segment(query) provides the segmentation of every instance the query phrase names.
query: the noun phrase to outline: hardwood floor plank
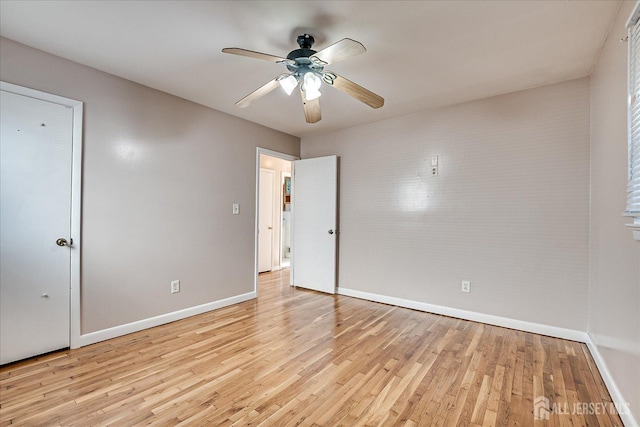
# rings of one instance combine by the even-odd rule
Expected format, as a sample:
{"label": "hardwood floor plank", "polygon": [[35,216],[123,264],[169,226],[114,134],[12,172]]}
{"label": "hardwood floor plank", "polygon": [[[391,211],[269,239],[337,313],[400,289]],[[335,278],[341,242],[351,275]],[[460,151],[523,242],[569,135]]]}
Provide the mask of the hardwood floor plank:
{"label": "hardwood floor plank", "polygon": [[534,421],[533,400],[542,395],[561,408],[572,408],[589,402],[610,410],[613,405],[586,345],[337,295],[327,295],[288,286],[288,270],[263,274],[259,278],[259,298],[154,328],[78,349],[58,352],[0,367],[0,426],[129,426],[146,425],[169,426],[355,426],[506,425],[510,426],[623,425],[615,411],[595,413],[552,413],[549,421]]}

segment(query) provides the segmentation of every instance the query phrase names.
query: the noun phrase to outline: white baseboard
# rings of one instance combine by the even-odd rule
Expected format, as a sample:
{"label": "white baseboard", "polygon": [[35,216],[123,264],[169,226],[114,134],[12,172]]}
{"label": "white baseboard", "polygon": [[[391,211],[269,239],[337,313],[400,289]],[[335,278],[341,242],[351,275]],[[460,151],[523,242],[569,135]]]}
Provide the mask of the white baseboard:
{"label": "white baseboard", "polygon": [[251,292],[208,303],[173,312],[110,328],[86,334],[80,336],[80,347],[88,345],[136,332],[182,319],[249,300],[256,298],[256,291]]}
{"label": "white baseboard", "polygon": [[338,293],[342,295],[408,308],[426,312],[448,316],[498,326],[529,332],[565,339],[582,342],[586,342],[588,338],[587,332],[513,319],[480,313],[421,302],[409,300],[355,290],[342,288],[338,288]]}
{"label": "white baseboard", "polygon": [[[607,387],[613,401],[619,405],[624,405],[626,401],[617,386],[600,352],[588,333],[581,331],[507,318],[426,303],[344,288],[338,288],[338,294],[392,305],[437,314],[519,330],[586,343],[590,351]],[[82,335],[79,340],[81,347],[175,321],[256,298],[256,291],[240,295],[134,322]],[[638,426],[639,424],[631,412],[623,412],[619,414],[625,426]]]}
{"label": "white baseboard", "polygon": [[[613,402],[618,405],[619,408],[623,408],[628,401],[624,398],[610,372],[607,365],[599,351],[597,346],[588,333],[586,343],[606,386]],[[638,427],[639,425],[633,414],[629,411],[620,411],[619,414],[625,426],[630,427]]]}
{"label": "white baseboard", "polygon": [[[616,403],[621,407],[627,402],[617,386],[596,346],[587,332],[524,321],[436,305],[350,289],[338,288],[339,294],[421,311],[453,317],[498,326],[580,342],[585,343],[591,353],[614,403]],[[635,426],[639,425],[630,411],[621,411],[620,416],[625,426]]]}

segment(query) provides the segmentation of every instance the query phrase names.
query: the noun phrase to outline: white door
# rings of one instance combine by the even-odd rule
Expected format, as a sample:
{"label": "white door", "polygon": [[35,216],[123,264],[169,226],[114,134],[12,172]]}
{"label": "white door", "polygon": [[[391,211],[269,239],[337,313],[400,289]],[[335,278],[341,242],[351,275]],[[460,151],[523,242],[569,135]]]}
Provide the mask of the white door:
{"label": "white door", "polygon": [[275,171],[266,169],[260,169],[259,190],[258,230],[258,271],[263,272],[270,271],[272,267],[273,233],[274,187]]}
{"label": "white door", "polygon": [[73,110],[62,105],[2,91],[0,113],[0,261],[0,365],[69,346],[70,338],[70,282],[71,188]]}
{"label": "white door", "polygon": [[328,293],[335,293],[336,283],[337,213],[337,156],[332,156],[293,161],[292,214],[293,218],[292,243],[293,250],[292,265],[292,281],[293,285]]}

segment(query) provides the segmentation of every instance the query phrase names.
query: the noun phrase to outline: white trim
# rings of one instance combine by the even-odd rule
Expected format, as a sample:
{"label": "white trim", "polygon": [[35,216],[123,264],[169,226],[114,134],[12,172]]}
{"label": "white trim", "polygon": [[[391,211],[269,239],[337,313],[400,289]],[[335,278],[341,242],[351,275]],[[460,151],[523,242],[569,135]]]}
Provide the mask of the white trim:
{"label": "white trim", "polygon": [[291,161],[298,160],[300,157],[278,152],[268,149],[257,147],[256,152],[255,187],[255,201],[254,224],[254,290],[256,297],[258,294],[258,222],[259,198],[259,189],[260,167],[260,156],[261,154],[285,160]]}
{"label": "white trim", "polygon": [[[290,161],[299,160],[300,158],[296,156],[267,149],[259,147],[257,147],[257,157],[259,162],[259,155],[261,154]],[[259,169],[259,164],[258,167]]]}
{"label": "white trim", "polygon": [[[628,181],[627,185],[625,215],[630,216],[635,218],[635,223],[640,217],[640,207],[638,189],[640,182],[640,176],[639,165],[637,159],[637,152],[640,148],[632,130],[640,122],[640,118],[637,108],[640,101],[637,99],[639,90],[637,78],[640,71],[640,58],[638,58],[638,50],[636,44],[640,43],[640,24],[638,24],[640,17],[640,1],[637,1],[627,22],[628,35],[626,39],[628,40],[627,83],[627,108],[628,152],[627,175]],[[640,242],[640,232],[637,230],[632,230],[634,238]]]}
{"label": "white trim", "polygon": [[[600,353],[597,345],[589,333],[585,342],[594,360],[606,386],[613,402],[618,405],[618,408],[622,408],[628,402],[620,391],[615,381],[612,376],[604,359]],[[633,415],[631,411],[620,411],[619,415],[625,426],[636,426],[640,425]]]}
{"label": "white trim", "polygon": [[82,335],[80,338],[80,345],[84,346],[140,331],[197,315],[239,303],[256,298],[256,292],[247,293],[212,302],[157,316],[126,324]]}
{"label": "white trim", "polygon": [[[590,334],[586,332],[497,316],[463,310],[393,297],[338,287],[338,294],[388,304],[401,307],[473,321],[503,327],[564,339],[585,343],[597,366],[613,402],[617,404],[619,408],[623,408],[628,402],[620,391],[605,362]],[[636,426],[640,425],[630,411],[623,411],[619,414],[625,426]]]}
{"label": "white trim", "polygon": [[71,217],[70,238],[74,241],[71,249],[70,278],[70,348],[77,348],[81,347],[80,286],[81,246],[82,176],[83,124],[83,103],[79,101],[0,81],[0,90],[61,105],[73,109],[71,193]]}
{"label": "white trim", "polygon": [[338,294],[378,302],[421,311],[437,314],[513,329],[581,342],[586,342],[588,338],[588,334],[586,332],[508,318],[453,308],[421,302],[409,300],[355,290],[338,287]]}
{"label": "white trim", "polygon": [[635,217],[634,219],[634,223],[630,224],[625,224],[625,226],[632,230],[633,236],[636,241],[640,241],[640,217]]}
{"label": "white trim", "polygon": [[74,112],[73,117],[72,189],[71,202],[71,237],[73,241],[71,261],[71,310],[70,333],[70,348],[80,348],[81,324],[81,257],[82,251],[81,226],[82,204],[82,176],[83,130],[83,105],[80,101],[77,106],[73,107]]}
{"label": "white trim", "polygon": [[627,28],[635,24],[640,18],[640,1],[638,1],[634,7],[627,21],[626,26]]}

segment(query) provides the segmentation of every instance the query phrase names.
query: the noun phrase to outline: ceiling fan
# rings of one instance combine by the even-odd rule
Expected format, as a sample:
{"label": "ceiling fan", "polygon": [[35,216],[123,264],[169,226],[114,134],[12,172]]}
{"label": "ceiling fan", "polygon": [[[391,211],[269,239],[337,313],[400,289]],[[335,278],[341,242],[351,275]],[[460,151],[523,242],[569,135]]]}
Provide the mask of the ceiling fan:
{"label": "ceiling fan", "polygon": [[252,102],[269,93],[280,85],[289,96],[299,84],[304,110],[306,123],[315,123],[321,120],[321,116],[319,100],[322,82],[342,91],[373,108],[381,108],[384,104],[384,99],[378,95],[335,73],[324,69],[328,65],[365,52],[365,47],[357,41],[347,38],[341,40],[319,51],[311,49],[315,40],[310,34],[303,34],[297,37],[297,42],[300,48],[292,51],[285,58],[239,48],[224,48],[221,52],[285,64],[289,72],[278,76],[234,104],[240,108],[248,107]]}

